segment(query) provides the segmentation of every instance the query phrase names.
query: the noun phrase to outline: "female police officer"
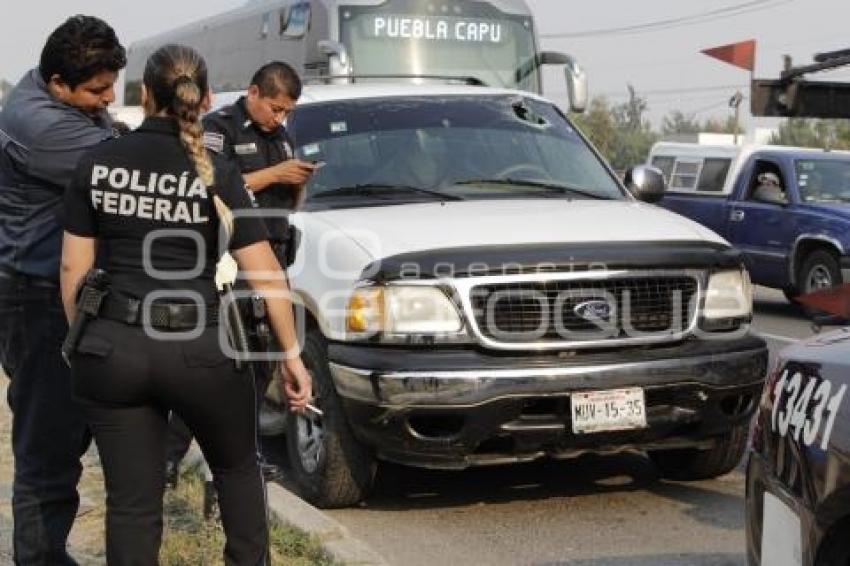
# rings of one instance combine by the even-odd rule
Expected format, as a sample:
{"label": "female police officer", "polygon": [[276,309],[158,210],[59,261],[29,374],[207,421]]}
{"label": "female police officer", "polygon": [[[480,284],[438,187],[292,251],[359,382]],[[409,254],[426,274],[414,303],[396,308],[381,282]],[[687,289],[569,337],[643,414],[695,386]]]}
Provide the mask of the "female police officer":
{"label": "female police officer", "polygon": [[[147,119],[136,132],[101,145],[83,160],[66,198],[66,228],[62,265],[62,298],[69,320],[75,316],[75,296],[79,282],[95,262],[109,274],[112,285],[96,319],[89,323],[72,357],[74,392],[83,402],[103,462],[107,491],[107,558],[110,564],[156,564],[161,535],[167,413],[172,409],[190,426],[213,470],[227,542],[224,555],[227,564],[263,564],[267,537],[261,476],[257,465],[253,385],[248,376],[237,372],[219,344],[214,269],[218,258],[219,228],[230,237],[230,251],[253,287],[266,297],[272,324],[285,352],[297,349],[291,306],[281,269],[271,250],[262,221],[238,213],[251,206],[238,169],[213,160],[203,147],[199,116],[209,105],[206,63],[193,49],[172,44],[158,50],[148,60],[144,74],[143,103]],[[290,355],[284,363],[285,389],[294,410],[303,410],[311,395],[310,379],[299,357]]]}

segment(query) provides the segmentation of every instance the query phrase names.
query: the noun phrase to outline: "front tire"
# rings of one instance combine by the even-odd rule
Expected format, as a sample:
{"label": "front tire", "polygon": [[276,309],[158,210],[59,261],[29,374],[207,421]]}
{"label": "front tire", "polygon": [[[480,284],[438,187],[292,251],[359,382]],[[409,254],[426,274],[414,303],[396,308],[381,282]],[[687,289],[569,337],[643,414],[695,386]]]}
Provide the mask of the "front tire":
{"label": "front tire", "polygon": [[725,435],[718,438],[715,447],[706,450],[692,449],[680,449],[652,451],[649,455],[664,478],[679,481],[695,481],[716,478],[732,471],[741,461],[747,448],[748,430],[748,425],[738,425]]}
{"label": "front tire", "polygon": [[[797,276],[798,287],[801,295],[804,295],[842,285],[843,279],[839,263],[833,254],[820,248],[808,254],[801,263]],[[820,310],[804,307],[806,314],[812,316],[822,314]]]}
{"label": "front tire", "polygon": [[314,404],[323,412],[323,417],[318,417],[309,412],[302,415],[290,415],[286,436],[288,454],[296,487],[300,496],[320,508],[332,508],[349,506],[358,503],[367,495],[373,483],[376,471],[376,462],[370,451],[356,440],[343,411],[342,404],[335,390],[327,359],[327,349],[325,339],[318,330],[312,329],[307,333],[302,358],[313,379]]}
{"label": "front tire", "polygon": [[850,562],[850,541],[847,540],[846,534],[850,528],[850,518],[845,518],[830,528],[829,532],[821,544],[821,548],[817,552],[816,566],[847,566]]}

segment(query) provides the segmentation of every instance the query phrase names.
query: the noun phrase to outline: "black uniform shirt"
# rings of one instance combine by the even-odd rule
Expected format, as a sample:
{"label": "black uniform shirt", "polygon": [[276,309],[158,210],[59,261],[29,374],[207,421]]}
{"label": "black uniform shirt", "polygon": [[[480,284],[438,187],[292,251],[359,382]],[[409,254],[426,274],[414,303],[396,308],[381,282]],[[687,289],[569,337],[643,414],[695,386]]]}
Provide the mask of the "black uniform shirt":
{"label": "black uniform shirt", "polygon": [[[135,132],[99,145],[81,160],[71,187],[65,195],[65,229],[74,235],[98,238],[98,265],[110,274],[114,290],[127,296],[141,298],[156,290],[198,291],[209,305],[217,301],[214,282],[215,266],[222,253],[219,230],[220,224],[208,191],[196,174],[195,169],[179,140],[176,122],[171,118],[149,117]],[[235,229],[229,248],[235,250],[269,238],[263,222],[256,217],[239,217],[239,212],[253,207],[240,172],[230,163],[214,155],[215,177],[214,190],[235,214]],[[173,301],[164,296],[164,302],[187,302],[176,295]]]}
{"label": "black uniform shirt", "polygon": [[[292,158],[292,146],[283,126],[271,133],[262,131],[251,119],[245,106],[245,98],[241,97],[236,103],[209,114],[204,118],[205,144],[212,151],[221,155],[237,164],[243,174],[250,173],[270,167]],[[254,194],[257,203],[264,208],[292,210],[295,204],[293,187],[283,184],[274,184]],[[288,224],[284,218],[267,218],[266,223],[273,242],[284,242],[287,237]]]}

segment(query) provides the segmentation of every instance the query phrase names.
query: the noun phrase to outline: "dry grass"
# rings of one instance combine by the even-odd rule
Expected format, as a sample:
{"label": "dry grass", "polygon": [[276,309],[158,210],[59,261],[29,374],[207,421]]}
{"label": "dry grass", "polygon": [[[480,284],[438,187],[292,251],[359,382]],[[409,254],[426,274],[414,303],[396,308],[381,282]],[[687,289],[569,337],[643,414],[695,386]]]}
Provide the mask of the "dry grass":
{"label": "dry grass", "polygon": [[[222,564],[224,536],[218,523],[204,521],[202,515],[203,487],[200,477],[195,473],[187,473],[181,479],[178,489],[167,493],[165,501],[165,528],[163,545],[160,554],[162,566],[209,566]],[[83,459],[84,470],[79,487],[82,502],[69,541],[69,550],[82,566],[101,566],[105,564],[104,539],[105,499],[102,472],[96,451],[92,448]],[[13,457],[11,447],[11,415],[6,404],[0,404],[0,511],[0,564],[11,564],[12,531],[11,488],[13,473]],[[324,565],[335,566],[334,562],[324,554],[317,540],[302,532],[279,525],[272,525],[273,565],[292,566]],[[0,395],[4,394],[8,383],[0,372]]]}
{"label": "dry grass", "polygon": [[[204,520],[202,515],[203,497],[203,483],[196,473],[190,472],[182,476],[177,488],[167,494],[165,504],[165,525],[163,545],[160,554],[162,566],[201,566],[222,564],[222,554],[224,543],[224,535],[218,522]],[[272,552],[272,563],[276,565],[297,566],[324,565],[331,566],[336,563],[326,555],[316,539],[300,531],[274,523],[271,530]]]}

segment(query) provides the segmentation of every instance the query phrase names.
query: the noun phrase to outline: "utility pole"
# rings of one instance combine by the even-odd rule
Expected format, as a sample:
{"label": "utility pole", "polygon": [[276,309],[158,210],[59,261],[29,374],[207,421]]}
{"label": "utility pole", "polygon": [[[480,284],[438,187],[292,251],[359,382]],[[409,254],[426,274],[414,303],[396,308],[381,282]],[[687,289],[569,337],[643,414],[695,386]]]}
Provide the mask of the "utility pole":
{"label": "utility pole", "polygon": [[[702,50],[701,53],[750,72],[751,80],[755,69],[756,43],[755,39],[740,42]],[[735,121],[734,144],[738,145],[740,130],[740,106],[744,98],[742,93],[738,91],[732,97],[729,102],[729,106],[734,109],[735,115]]]}
{"label": "utility pole", "polygon": [[741,128],[740,125],[740,106],[744,99],[743,94],[738,90],[731,98],[729,101],[729,106],[734,109],[735,116],[734,127],[734,145],[738,146],[739,140],[739,136]]}

